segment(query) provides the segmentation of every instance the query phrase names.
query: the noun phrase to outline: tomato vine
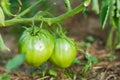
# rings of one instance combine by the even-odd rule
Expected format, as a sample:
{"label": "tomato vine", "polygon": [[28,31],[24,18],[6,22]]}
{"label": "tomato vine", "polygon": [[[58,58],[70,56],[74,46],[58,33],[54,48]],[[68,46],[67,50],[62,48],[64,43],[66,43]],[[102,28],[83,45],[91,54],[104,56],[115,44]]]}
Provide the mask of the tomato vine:
{"label": "tomato vine", "polygon": [[[87,7],[83,4],[85,3],[82,3],[75,8],[68,11],[67,12],[60,15],[56,17],[50,18],[43,18],[45,17],[41,18],[40,14],[37,18],[34,19],[34,16],[39,15],[36,13],[33,17],[27,18],[22,18],[22,16],[29,12],[32,8],[36,6],[44,0],[38,0],[35,4],[25,10],[19,14],[15,16],[15,18],[8,20],[5,21],[5,26],[2,27],[8,27],[12,25],[19,24],[27,23],[31,23],[33,20],[33,18],[35,22],[43,21],[49,23],[47,24],[52,24],[57,22],[62,21],[62,20],[75,15],[76,14],[80,12],[85,8]],[[37,12],[39,13],[42,11]],[[0,26],[2,26],[1,24]]]}

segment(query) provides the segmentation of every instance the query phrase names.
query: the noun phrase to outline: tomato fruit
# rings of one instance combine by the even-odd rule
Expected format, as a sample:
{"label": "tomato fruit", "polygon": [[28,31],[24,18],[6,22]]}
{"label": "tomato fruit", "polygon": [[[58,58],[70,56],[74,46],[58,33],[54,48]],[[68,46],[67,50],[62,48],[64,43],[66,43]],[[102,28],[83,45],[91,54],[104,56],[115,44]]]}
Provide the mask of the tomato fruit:
{"label": "tomato fruit", "polygon": [[58,36],[55,40],[55,44],[53,53],[51,57],[50,58],[50,62],[61,68],[65,68],[69,67],[72,63],[76,56],[76,50],[77,52],[76,47],[76,46],[74,42],[74,41],[69,38],[59,37]]}
{"label": "tomato fruit", "polygon": [[48,60],[51,55],[54,48],[54,41],[53,37],[48,31],[43,29],[39,30],[38,27],[35,27],[35,31],[33,31],[33,28],[29,28],[25,30],[19,40],[18,47],[20,53],[22,53],[26,54],[26,57],[25,58],[27,63],[33,66],[39,66],[43,63]]}

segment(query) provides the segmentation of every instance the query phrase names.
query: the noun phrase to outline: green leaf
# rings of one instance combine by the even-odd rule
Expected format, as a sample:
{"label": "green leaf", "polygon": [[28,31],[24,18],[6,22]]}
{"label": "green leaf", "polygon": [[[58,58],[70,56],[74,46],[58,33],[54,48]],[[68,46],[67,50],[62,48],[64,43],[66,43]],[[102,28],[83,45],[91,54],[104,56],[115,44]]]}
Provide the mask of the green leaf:
{"label": "green leaf", "polygon": [[120,15],[120,0],[117,0],[116,4],[117,2],[117,13],[116,14],[119,19]]}
{"label": "green leaf", "polygon": [[91,44],[86,42],[81,42],[79,43],[80,47],[82,47],[89,48]]}
{"label": "green leaf", "polygon": [[1,51],[5,50],[10,51],[10,49],[5,45],[1,35],[0,33],[0,49]]}
{"label": "green leaf", "polygon": [[119,27],[119,23],[120,11],[120,7],[119,3],[120,5],[120,0],[113,0],[111,9],[112,9],[111,13],[112,17],[111,15],[111,20],[110,20],[113,27],[118,28]]}
{"label": "green leaf", "polygon": [[12,80],[10,78],[11,76],[7,74],[3,74],[1,75],[0,76],[0,80]]}
{"label": "green leaf", "polygon": [[86,40],[92,43],[96,40],[95,39],[93,36],[88,36],[87,35]]}
{"label": "green leaf", "polygon": [[73,64],[79,64],[79,65],[83,64],[80,60],[76,59],[73,61]]}
{"label": "green leaf", "polygon": [[9,70],[7,71],[18,68],[22,63],[23,65],[23,63],[25,59],[25,54],[22,53],[22,54],[17,55],[8,61],[6,65],[6,70]]}
{"label": "green leaf", "polygon": [[2,8],[0,6],[0,25],[5,26],[5,18]]}
{"label": "green leaf", "polygon": [[115,59],[115,55],[114,54],[110,54],[109,57],[110,60],[114,60]]}
{"label": "green leaf", "polygon": [[98,59],[92,56],[86,51],[85,55],[88,61],[92,62],[93,63],[97,63],[98,61]]}
{"label": "green leaf", "polygon": [[92,10],[96,12],[98,15],[99,13],[99,7],[98,0],[92,0]]}
{"label": "green leaf", "polygon": [[86,7],[82,9],[83,11],[82,12],[84,17],[87,18],[88,13],[88,9]]}
{"label": "green leaf", "polygon": [[104,28],[106,23],[110,12],[110,5],[111,7],[110,2],[112,0],[102,0],[102,4],[100,14],[101,25],[104,30]]}
{"label": "green leaf", "polygon": [[82,76],[85,76],[88,70],[92,67],[92,64],[89,60],[83,68],[82,71]]}
{"label": "green leaf", "polygon": [[49,72],[50,75],[56,77],[57,76],[57,72],[53,69],[50,69]]}

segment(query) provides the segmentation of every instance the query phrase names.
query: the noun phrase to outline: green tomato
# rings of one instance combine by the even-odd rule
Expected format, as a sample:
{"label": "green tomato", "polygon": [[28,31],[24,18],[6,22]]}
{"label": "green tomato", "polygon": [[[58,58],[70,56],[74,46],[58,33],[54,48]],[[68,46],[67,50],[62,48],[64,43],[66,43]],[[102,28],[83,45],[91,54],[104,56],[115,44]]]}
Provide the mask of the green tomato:
{"label": "green tomato", "polygon": [[57,38],[55,41],[55,45],[53,53],[51,57],[50,58],[50,62],[57,66],[61,68],[65,68],[69,67],[72,63],[76,56],[76,52],[77,52],[75,43],[74,42],[74,41],[68,38]]}
{"label": "green tomato", "polygon": [[[33,35],[33,31],[32,28],[28,28],[30,29],[25,30],[21,37],[20,38],[18,46],[19,52],[22,53],[26,54],[26,57],[25,58],[27,63],[33,66],[39,66],[48,60],[52,53],[54,48],[54,40],[52,36],[47,30],[43,30],[43,29],[39,31],[36,31]],[[36,30],[38,30],[37,28]]]}

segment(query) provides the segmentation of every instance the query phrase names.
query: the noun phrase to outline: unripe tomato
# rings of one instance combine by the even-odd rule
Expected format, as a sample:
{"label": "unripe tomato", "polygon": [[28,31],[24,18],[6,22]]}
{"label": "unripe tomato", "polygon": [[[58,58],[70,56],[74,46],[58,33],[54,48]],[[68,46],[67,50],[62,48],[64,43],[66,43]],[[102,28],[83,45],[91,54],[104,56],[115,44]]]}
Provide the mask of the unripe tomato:
{"label": "unripe tomato", "polygon": [[76,56],[76,46],[73,40],[69,39],[70,38],[66,38],[58,37],[60,38],[56,38],[55,41],[55,45],[53,53],[51,57],[50,58],[50,62],[61,68],[65,68],[69,67],[72,63]]}
{"label": "unripe tomato", "polygon": [[[18,46],[19,52],[22,53],[26,54],[26,57],[25,58],[27,63],[34,66],[39,66],[43,63],[48,60],[52,53],[54,46],[54,40],[52,36],[47,30],[43,30],[43,29],[39,31],[36,31],[33,35],[33,31],[32,28],[28,28],[30,29],[25,30],[21,37],[20,38]],[[37,28],[36,30],[38,30]]]}

